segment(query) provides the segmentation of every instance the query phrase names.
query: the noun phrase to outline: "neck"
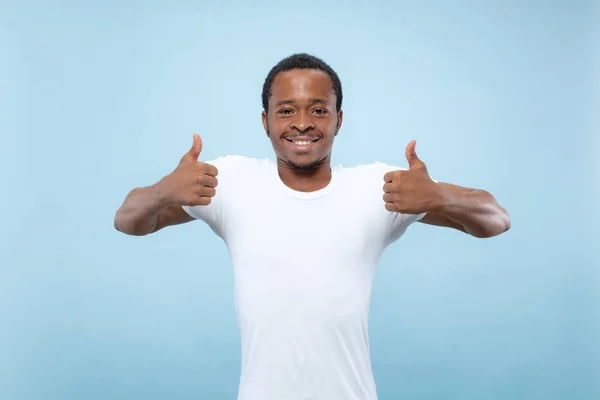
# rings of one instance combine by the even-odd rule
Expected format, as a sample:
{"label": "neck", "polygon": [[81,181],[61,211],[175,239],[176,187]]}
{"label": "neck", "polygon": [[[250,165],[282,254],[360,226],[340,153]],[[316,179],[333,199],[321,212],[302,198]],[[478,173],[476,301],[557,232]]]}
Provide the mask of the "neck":
{"label": "neck", "polygon": [[324,188],[330,183],[332,174],[330,165],[330,161],[328,158],[320,162],[314,168],[304,169],[295,167],[284,161],[277,159],[278,172],[281,180],[285,185],[294,190],[302,192],[313,192]]}

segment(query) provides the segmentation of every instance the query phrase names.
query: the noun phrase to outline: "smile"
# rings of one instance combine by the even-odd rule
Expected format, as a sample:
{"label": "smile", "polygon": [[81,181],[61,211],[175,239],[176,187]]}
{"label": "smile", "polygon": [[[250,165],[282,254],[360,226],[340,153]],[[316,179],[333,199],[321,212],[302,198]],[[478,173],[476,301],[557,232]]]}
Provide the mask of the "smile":
{"label": "smile", "polygon": [[320,138],[312,139],[296,139],[292,140],[286,138],[285,140],[296,150],[305,151],[310,150],[315,144],[317,142],[321,139]]}

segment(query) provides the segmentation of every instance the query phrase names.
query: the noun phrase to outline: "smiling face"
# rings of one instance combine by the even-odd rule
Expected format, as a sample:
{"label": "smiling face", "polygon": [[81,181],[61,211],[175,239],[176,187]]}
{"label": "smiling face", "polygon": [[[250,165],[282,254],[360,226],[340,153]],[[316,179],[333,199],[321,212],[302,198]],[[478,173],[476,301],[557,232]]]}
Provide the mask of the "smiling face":
{"label": "smiling face", "polygon": [[329,166],[333,142],[342,122],[342,111],[336,111],[336,97],[331,80],[325,72],[314,69],[294,69],[277,74],[271,87],[271,96],[268,103],[268,113],[263,111],[262,115],[263,125],[270,139],[279,162],[288,167],[295,169],[309,170],[324,166]]}

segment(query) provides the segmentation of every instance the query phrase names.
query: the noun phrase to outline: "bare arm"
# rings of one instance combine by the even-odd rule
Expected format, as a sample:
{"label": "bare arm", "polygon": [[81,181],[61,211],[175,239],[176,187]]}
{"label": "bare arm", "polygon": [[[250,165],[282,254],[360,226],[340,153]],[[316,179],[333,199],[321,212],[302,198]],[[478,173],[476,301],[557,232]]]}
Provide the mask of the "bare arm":
{"label": "bare arm", "polygon": [[479,238],[485,238],[495,236],[507,231],[510,227],[510,218],[507,211],[499,205],[491,194],[483,190],[478,190],[445,183],[437,183],[429,176],[426,165],[417,155],[415,149],[416,141],[412,140],[407,146],[405,155],[409,164],[409,170],[390,171],[384,175],[383,198],[387,211],[411,214],[419,214],[426,213],[420,221],[427,224],[453,228]]}
{"label": "bare arm", "polygon": [[179,204],[168,204],[165,197],[161,192],[160,182],[152,186],[132,190],[116,213],[114,221],[115,229],[129,235],[141,236],[153,233],[167,226],[185,223],[194,220],[183,209]]}
{"label": "bare arm", "polygon": [[441,201],[433,210],[429,212],[419,221],[426,224],[453,228],[479,238],[486,238],[498,235],[510,229],[511,222],[508,212],[498,204],[491,194],[483,190],[472,189],[446,183],[438,183],[441,195]]}
{"label": "bare arm", "polygon": [[212,165],[197,161],[202,148],[202,144],[200,136],[194,133],[194,140],[192,148],[182,157],[177,168],[154,185],[134,189],[128,194],[123,203],[116,213],[114,220],[114,225],[117,230],[130,235],[143,236],[157,231],[167,226],[185,223],[194,220],[183,210],[182,205],[193,206],[208,206],[216,192],[218,169]]}

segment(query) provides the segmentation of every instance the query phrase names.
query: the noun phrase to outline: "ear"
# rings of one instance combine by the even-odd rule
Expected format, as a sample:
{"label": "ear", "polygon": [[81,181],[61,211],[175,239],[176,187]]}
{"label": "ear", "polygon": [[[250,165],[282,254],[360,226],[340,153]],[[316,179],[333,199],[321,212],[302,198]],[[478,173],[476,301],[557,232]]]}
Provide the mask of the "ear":
{"label": "ear", "polygon": [[343,112],[344,111],[340,110],[337,115],[337,123],[336,128],[335,135],[336,137],[341,127],[343,119]]}
{"label": "ear", "polygon": [[269,137],[270,136],[269,132],[268,123],[268,117],[266,111],[262,111],[261,117],[262,115],[262,120],[263,126],[267,136]]}

